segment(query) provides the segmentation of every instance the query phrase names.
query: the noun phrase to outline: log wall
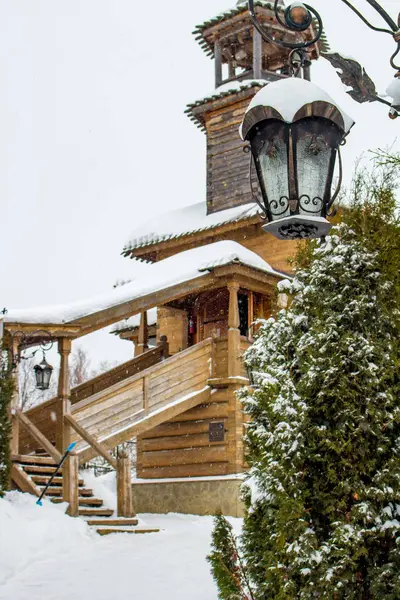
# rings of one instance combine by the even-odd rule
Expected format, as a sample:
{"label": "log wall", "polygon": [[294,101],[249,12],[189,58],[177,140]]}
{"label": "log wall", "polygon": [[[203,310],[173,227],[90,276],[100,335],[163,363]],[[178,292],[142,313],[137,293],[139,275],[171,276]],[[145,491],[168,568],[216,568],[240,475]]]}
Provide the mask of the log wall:
{"label": "log wall", "polygon": [[[237,445],[242,443],[243,430],[233,431],[232,409],[242,411],[235,396],[235,390],[226,383],[223,387],[212,394],[212,401],[185,412],[178,417],[151,430],[137,439],[137,477],[147,479],[191,477],[203,476],[224,475],[234,472],[241,472],[243,465],[243,457],[239,463],[233,461]],[[215,339],[213,378],[224,379],[228,374],[228,342],[226,337]],[[223,422],[225,431],[224,442],[209,442],[209,425],[214,422]],[[250,346],[247,338],[241,338],[242,354]],[[244,366],[241,375],[246,377]]]}
{"label": "log wall", "polygon": [[[239,134],[239,128],[249,103],[249,98],[239,101],[233,95],[233,101],[230,105],[210,111],[205,117],[205,122],[207,134],[207,206],[208,214],[232,207],[252,202],[252,195],[250,183],[250,154],[243,151],[244,146],[248,143],[243,143]],[[253,182],[256,189],[258,189],[256,177],[254,172]]]}

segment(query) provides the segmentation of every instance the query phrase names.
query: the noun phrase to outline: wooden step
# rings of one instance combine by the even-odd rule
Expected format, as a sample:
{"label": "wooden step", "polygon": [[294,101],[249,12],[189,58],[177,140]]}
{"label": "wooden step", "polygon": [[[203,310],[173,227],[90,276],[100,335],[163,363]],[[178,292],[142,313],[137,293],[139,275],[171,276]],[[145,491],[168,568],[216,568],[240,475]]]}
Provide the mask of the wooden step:
{"label": "wooden step", "polygon": [[161,530],[157,529],[146,529],[132,528],[110,527],[96,527],[96,531],[102,536],[118,533],[138,534],[157,533]]}
{"label": "wooden step", "polygon": [[[45,475],[34,475],[30,477],[34,483],[38,485],[46,485],[50,481],[50,477]],[[62,476],[57,475],[53,480],[51,484],[53,486],[62,486],[63,479]],[[83,479],[79,479],[79,487],[84,486],[84,481]]]}
{"label": "wooden step", "polygon": [[26,473],[31,474],[53,474],[55,470],[55,467],[50,466],[34,465],[28,464],[30,465],[21,464],[21,465]]}
{"label": "wooden step", "polygon": [[[46,496],[62,496],[63,491],[61,487],[55,487],[51,486],[47,489],[46,494]],[[79,497],[93,497],[93,490],[84,488],[80,488],[82,489],[79,489]],[[45,488],[45,486],[39,486],[39,488],[42,492]]]}
{"label": "wooden step", "polygon": [[[79,506],[94,506],[101,507],[103,506],[103,502],[101,499],[97,498],[81,498],[80,496],[79,501]],[[60,498],[52,498],[52,502],[55,503],[62,503],[64,499]]]}
{"label": "wooden step", "polygon": [[49,456],[44,457],[40,456],[28,455],[12,454],[12,461],[17,463],[24,464],[48,465],[50,466],[55,465],[55,461]]}
{"label": "wooden step", "polygon": [[111,517],[114,515],[114,511],[111,509],[107,509],[103,508],[99,509],[93,508],[80,508],[79,510],[79,514],[80,516],[91,517]]}
{"label": "wooden step", "polygon": [[88,525],[93,526],[115,526],[119,527],[134,526],[138,525],[138,518],[105,518],[103,519],[89,519],[86,521]]}

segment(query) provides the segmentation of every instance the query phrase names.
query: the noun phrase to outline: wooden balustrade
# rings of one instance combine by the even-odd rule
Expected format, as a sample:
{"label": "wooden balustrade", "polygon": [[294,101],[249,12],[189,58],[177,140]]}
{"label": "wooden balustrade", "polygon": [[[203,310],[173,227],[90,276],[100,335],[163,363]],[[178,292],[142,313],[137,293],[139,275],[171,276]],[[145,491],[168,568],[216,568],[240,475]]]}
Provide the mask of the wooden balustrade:
{"label": "wooden balustrade", "polygon": [[20,411],[16,411],[15,415],[19,422],[29,433],[36,441],[39,445],[39,447],[43,448],[53,459],[58,464],[61,460],[62,456],[60,452],[56,449],[50,441],[30,420],[27,415]]}
{"label": "wooden balustrade", "polygon": [[[104,445],[99,442],[82,427],[78,424],[74,418],[69,415],[65,415],[64,419],[68,425],[77,432],[88,445],[93,449],[96,454],[101,456],[116,470],[117,482],[118,517],[131,517],[135,515],[132,504],[131,462],[126,453],[121,453],[117,460],[108,452]],[[70,516],[77,516],[79,509],[77,502],[78,494],[78,483],[79,475],[78,471],[79,463],[79,458],[75,453],[68,458],[73,465],[70,469],[68,485],[69,485],[69,512]]]}
{"label": "wooden balustrade", "polygon": [[[107,388],[133,376],[161,362],[163,359],[168,357],[168,342],[166,338],[163,338],[158,346],[127,362],[117,366],[106,373],[100,375],[72,389],[70,398],[72,406]],[[59,417],[58,408],[58,398],[56,397],[37,406],[25,412],[32,423],[52,442],[56,440],[56,425]],[[13,453],[27,454],[35,450],[37,446],[37,442],[27,429],[19,433],[19,440],[18,453],[16,449],[16,441],[14,445]],[[15,427],[16,437],[18,437],[18,431]]]}
{"label": "wooden balustrade", "polygon": [[[123,441],[131,439],[129,435],[129,428],[141,419],[163,409],[167,405],[184,397],[200,391],[205,388],[210,377],[210,364],[212,340],[208,339],[172,357],[167,361],[159,364],[111,387],[73,406],[72,413],[74,420],[94,438],[103,440],[107,448],[111,449]],[[77,451],[81,454],[81,463],[94,458],[94,454],[85,450],[87,443],[78,441]]]}

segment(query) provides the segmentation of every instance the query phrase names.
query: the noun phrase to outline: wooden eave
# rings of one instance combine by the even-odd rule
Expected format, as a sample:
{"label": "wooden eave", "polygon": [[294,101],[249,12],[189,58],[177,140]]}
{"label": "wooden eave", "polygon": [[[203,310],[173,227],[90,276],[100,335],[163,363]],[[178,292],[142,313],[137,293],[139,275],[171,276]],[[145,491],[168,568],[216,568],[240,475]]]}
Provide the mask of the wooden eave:
{"label": "wooden eave", "polygon": [[192,121],[197,122],[201,129],[205,131],[205,115],[211,111],[219,110],[238,102],[252,99],[256,92],[258,92],[263,86],[260,84],[255,82],[250,87],[249,84],[243,84],[243,89],[239,91],[235,90],[226,90],[228,91],[218,93],[218,89],[214,96],[208,97],[191,104],[187,105],[185,112]]}
{"label": "wooden eave", "polygon": [[[252,27],[250,16],[248,10],[244,7],[237,7],[196,27],[192,33],[204,51],[210,58],[214,58],[214,43],[215,39],[235,34],[237,28],[242,26],[247,28]],[[258,16],[270,22],[274,30],[284,32],[286,35],[291,33],[280,25],[276,19],[273,8],[275,3],[262,2],[255,0],[255,11]],[[314,54],[313,58],[317,58],[321,52],[329,51],[329,44],[325,33],[323,33],[318,43],[311,48]],[[307,31],[305,36],[303,35],[306,39],[311,39],[311,32]],[[316,19],[314,19],[314,30],[317,25]],[[281,13],[284,7],[278,7]]]}
{"label": "wooden eave", "polygon": [[205,290],[217,289],[223,286],[227,281],[237,277],[237,281],[242,282],[246,289],[261,293],[266,293],[268,288],[274,287],[279,280],[283,279],[283,275],[266,273],[260,270],[245,266],[239,263],[225,266],[217,267],[206,274],[148,295],[103,310],[72,322],[80,327],[79,337],[107,327],[141,312],[163,305],[191,294]]}
{"label": "wooden eave", "polygon": [[83,336],[116,323],[133,315],[184,297],[195,292],[220,288],[229,280],[236,276],[244,282],[248,290],[259,291],[262,286],[264,291],[274,286],[283,276],[271,274],[239,264],[235,264],[222,267],[217,267],[208,273],[190,280],[128,302],[98,312],[73,322],[80,327],[79,336]]}
{"label": "wooden eave", "polygon": [[[4,321],[4,329],[6,336],[6,342],[10,335],[16,336],[17,337],[19,333],[26,335],[40,343],[41,340],[48,339],[42,334],[45,332],[51,335],[54,339],[67,338],[72,339],[79,336],[80,332],[80,326],[75,324],[74,325],[68,324],[54,324],[32,323],[26,323],[10,322]],[[34,345],[32,342],[30,345]]]}
{"label": "wooden eave", "polygon": [[221,235],[246,227],[261,224],[261,218],[259,214],[254,216],[231,222],[193,233],[185,234],[181,236],[172,238],[156,243],[152,243],[135,248],[131,250],[127,250],[122,253],[124,257],[139,258],[153,262],[153,257],[157,252],[161,252],[165,250],[176,249],[189,243],[197,246],[201,242],[212,243],[212,238],[218,236],[218,240],[213,241],[219,241]]}

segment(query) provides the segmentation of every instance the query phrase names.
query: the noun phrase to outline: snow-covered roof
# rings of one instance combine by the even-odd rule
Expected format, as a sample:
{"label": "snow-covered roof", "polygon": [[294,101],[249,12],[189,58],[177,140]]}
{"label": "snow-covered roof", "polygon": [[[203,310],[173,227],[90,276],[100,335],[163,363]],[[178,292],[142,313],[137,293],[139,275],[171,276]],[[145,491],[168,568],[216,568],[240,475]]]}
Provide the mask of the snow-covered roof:
{"label": "snow-covered roof", "polygon": [[147,247],[161,242],[208,230],[228,223],[232,223],[248,219],[255,216],[261,212],[257,204],[253,203],[228,209],[207,215],[207,207],[205,202],[201,202],[162,214],[158,218],[155,217],[140,227],[133,231],[124,247],[123,252],[125,256],[129,255],[131,251],[137,248]]}
{"label": "snow-covered roof", "polygon": [[[204,131],[206,130],[203,120],[199,116],[194,114],[194,109],[204,104],[227,97],[233,94],[255,88],[263,87],[269,82],[263,79],[245,79],[241,81],[233,81],[225,83],[201,99],[187,105],[185,112],[188,116],[190,120],[194,122],[196,126]],[[277,79],[281,78],[277,73]]]}
{"label": "snow-covered roof", "polygon": [[[151,296],[162,290],[172,289],[181,284],[205,276],[217,267],[234,264],[244,265],[277,277],[282,278],[282,274],[276,271],[258,255],[236,242],[230,241],[223,241],[188,250],[148,266],[131,282],[121,287],[113,289],[101,295],[82,301],[62,305],[42,307],[31,309],[20,309],[10,310],[4,318],[4,322],[27,324],[31,323],[50,324],[79,324],[84,317],[91,317],[101,312],[116,308],[142,298]],[[96,328],[100,330],[103,321],[97,316],[96,321]],[[103,317],[104,322],[110,323],[110,313]],[[121,313],[116,321],[121,320]],[[130,305],[127,310],[132,310]],[[150,309],[151,300],[148,304]]]}
{"label": "snow-covered roof", "polygon": [[[214,47],[212,43],[204,37],[204,31],[209,28],[223,21],[231,18],[240,13],[248,10],[247,2],[239,2],[232,9],[222,12],[198,25],[194,28],[193,34],[206,54],[211,57],[214,57]],[[265,0],[254,0],[254,6],[274,10],[274,2],[270,2]],[[322,52],[330,51],[329,44],[325,34],[323,33],[319,42],[319,45]],[[282,2],[282,6],[278,7],[282,10],[284,7]]]}
{"label": "snow-covered roof", "polygon": [[[141,314],[137,314],[116,324],[111,331],[111,333],[118,333],[122,331],[131,330],[140,327]],[[153,308],[147,311],[147,325],[150,326],[157,324],[157,308]]]}
{"label": "snow-covered roof", "polygon": [[324,102],[332,105],[336,107],[342,116],[344,123],[346,134],[354,124],[353,119],[346,114],[331,97],[328,93],[312,82],[299,78],[291,77],[271,83],[263,88],[254,96],[249,105],[245,114],[244,123],[246,120],[246,115],[259,106],[266,107],[270,107],[279,112],[285,122],[291,123],[299,110],[306,105],[315,102]]}

